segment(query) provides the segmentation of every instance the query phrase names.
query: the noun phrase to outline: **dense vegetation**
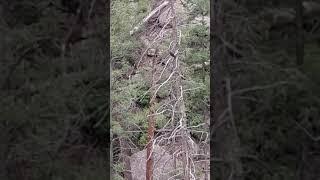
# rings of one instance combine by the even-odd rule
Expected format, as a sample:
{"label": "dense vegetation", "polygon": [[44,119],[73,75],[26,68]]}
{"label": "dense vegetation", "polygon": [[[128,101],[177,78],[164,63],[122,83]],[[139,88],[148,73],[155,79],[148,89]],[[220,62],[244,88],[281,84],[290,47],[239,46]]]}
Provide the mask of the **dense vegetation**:
{"label": "dense vegetation", "polygon": [[[319,139],[320,125],[319,121],[320,111],[319,91],[320,67],[319,56],[320,48],[318,36],[320,32],[319,25],[319,4],[315,2],[292,3],[291,1],[244,1],[238,2],[231,0],[216,4],[215,23],[213,28],[214,38],[214,59],[216,59],[216,77],[214,84],[216,92],[218,99],[215,108],[217,117],[223,113],[224,109],[232,106],[232,116],[227,116],[227,120],[217,120],[213,126],[219,126],[214,133],[213,140],[213,156],[217,158],[213,166],[213,173],[216,179],[228,179],[231,173],[233,179],[266,179],[270,180],[303,179],[319,179],[320,175],[316,169],[320,166],[319,152],[320,148]],[[303,8],[302,21],[302,31],[299,35],[298,9],[299,6]],[[304,34],[304,48],[296,41]],[[303,64],[296,59],[304,49]],[[231,88],[226,88],[225,77],[231,81]],[[230,91],[233,95],[231,104],[226,100]],[[222,157],[222,161],[217,160]]]}
{"label": "dense vegetation", "polygon": [[0,12],[1,16],[0,23],[0,52],[1,56],[0,63],[0,152],[0,179],[9,180],[92,179],[107,179],[106,166],[106,155],[107,133],[106,124],[109,114],[107,97],[108,85],[108,67],[106,58],[105,7],[104,1],[57,0],[53,1],[45,0],[2,0],[0,4]]}
{"label": "dense vegetation", "polygon": [[[104,0],[1,0],[0,5],[0,133],[0,180],[62,180],[77,179],[90,180],[109,179],[107,172],[108,121],[111,112],[112,163],[113,179],[124,179],[128,173],[128,157],[144,149],[147,143],[147,132],[150,95],[146,93],[150,87],[150,79],[140,70],[131,75],[132,69],[145,49],[138,36],[143,35],[144,29],[136,35],[130,35],[130,31],[152,10],[153,1],[143,0],[115,0],[111,2],[110,40],[112,57],[110,63],[112,70],[111,92],[109,96],[109,61],[107,60],[105,23],[106,15]],[[180,1],[186,13],[178,27],[182,34],[179,58],[182,63],[183,87],[190,90],[184,96],[188,126],[192,140],[203,150],[209,143],[205,137],[209,131],[209,71],[214,75],[213,85],[215,100],[212,104],[215,118],[211,119],[212,163],[212,179],[271,180],[282,180],[303,179],[318,180],[320,176],[320,133],[320,52],[320,4],[316,1],[294,1],[235,0],[213,1],[211,34],[214,38],[211,44],[213,56],[209,66],[209,29],[208,24],[209,0],[186,0]],[[162,128],[169,118],[165,114],[157,117],[156,132]],[[157,101],[165,100],[168,95],[165,88],[158,92]],[[299,2],[303,10],[302,14],[298,14]],[[208,161],[206,157],[197,157],[197,160]],[[302,35],[305,37],[303,42],[297,41]],[[107,100],[111,94],[111,107]],[[303,21],[299,27],[299,15]],[[208,68],[213,64],[214,69]],[[199,177],[203,177],[200,171]]]}
{"label": "dense vegetation", "polygon": [[[164,1],[151,1],[141,0],[129,2],[127,1],[120,0],[111,2],[111,43],[112,59],[111,63],[112,69],[111,101],[112,109],[111,123],[112,129],[112,149],[113,159],[112,164],[113,178],[118,179],[130,179],[128,173],[130,170],[129,157],[133,154],[144,149],[147,143],[148,118],[150,95],[147,90],[150,88],[151,75],[147,74],[153,70],[145,66],[143,70],[139,69],[130,77],[130,72],[138,61],[145,50],[141,38],[147,30],[143,29],[137,35],[131,36],[129,32],[145,18],[151,12],[154,2],[159,4]],[[178,29],[182,31],[181,44],[179,51],[179,60],[182,64],[183,74],[185,78],[183,82],[183,88],[191,90],[186,92],[184,99],[186,108],[187,120],[187,124],[191,131],[191,135],[195,142],[199,143],[203,141],[208,137],[209,111],[209,29],[208,25],[209,1],[193,1],[182,1],[182,6],[177,6],[177,10],[185,9],[183,16],[177,15],[178,21]],[[166,85],[158,91],[156,99],[156,108],[160,107],[164,101],[168,100],[170,95],[169,86]],[[159,137],[159,132],[171,118],[164,113],[156,116],[156,137]],[[165,128],[164,131],[174,127],[172,126]]]}

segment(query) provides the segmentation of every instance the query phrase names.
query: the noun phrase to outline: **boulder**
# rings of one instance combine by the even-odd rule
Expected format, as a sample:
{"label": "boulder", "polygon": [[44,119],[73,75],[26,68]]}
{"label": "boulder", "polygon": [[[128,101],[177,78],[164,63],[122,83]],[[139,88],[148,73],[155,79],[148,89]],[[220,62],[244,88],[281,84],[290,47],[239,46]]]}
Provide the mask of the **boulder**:
{"label": "boulder", "polygon": [[[172,173],[170,176],[170,171],[173,171],[174,167],[174,164],[172,155],[168,154],[163,148],[155,144],[153,154],[154,152],[154,180],[165,180],[169,179],[172,175]],[[145,180],[146,178],[146,153],[147,155],[146,149],[143,150],[138,152],[132,155],[130,159],[131,168],[133,180]]]}

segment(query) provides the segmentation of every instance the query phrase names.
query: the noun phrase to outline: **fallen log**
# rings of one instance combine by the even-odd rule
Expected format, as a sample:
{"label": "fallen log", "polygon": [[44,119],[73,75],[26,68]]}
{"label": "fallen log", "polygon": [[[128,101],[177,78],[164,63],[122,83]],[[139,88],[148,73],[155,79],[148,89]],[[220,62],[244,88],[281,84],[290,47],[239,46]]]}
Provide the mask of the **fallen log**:
{"label": "fallen log", "polygon": [[130,34],[131,36],[141,29],[145,24],[150,19],[159,11],[160,11],[168,5],[168,1],[164,1],[163,3],[149,13],[148,16],[145,17],[138,25],[133,28],[134,29],[130,31]]}

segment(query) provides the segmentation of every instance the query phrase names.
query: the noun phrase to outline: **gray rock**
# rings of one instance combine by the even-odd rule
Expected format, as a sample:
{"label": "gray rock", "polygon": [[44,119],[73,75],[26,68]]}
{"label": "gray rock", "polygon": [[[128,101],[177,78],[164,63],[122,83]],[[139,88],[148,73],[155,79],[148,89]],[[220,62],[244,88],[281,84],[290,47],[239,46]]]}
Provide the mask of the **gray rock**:
{"label": "gray rock", "polygon": [[[172,175],[170,175],[170,171],[174,171],[174,167],[172,155],[168,154],[164,149],[157,145],[155,145],[154,148],[154,180],[165,180],[169,179]],[[130,159],[131,168],[133,180],[145,180],[146,172],[146,149],[143,150],[138,152],[132,155]]]}

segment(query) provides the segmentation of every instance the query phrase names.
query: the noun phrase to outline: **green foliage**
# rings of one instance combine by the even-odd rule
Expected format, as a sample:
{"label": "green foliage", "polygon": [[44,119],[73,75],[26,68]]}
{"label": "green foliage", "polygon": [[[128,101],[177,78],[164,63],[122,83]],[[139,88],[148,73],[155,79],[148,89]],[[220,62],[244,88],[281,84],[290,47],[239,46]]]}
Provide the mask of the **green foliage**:
{"label": "green foliage", "polygon": [[150,93],[146,93],[148,92],[148,87],[144,86],[144,87],[139,88],[137,94],[137,103],[143,108],[147,107],[149,105],[150,99]]}
{"label": "green foliage", "polygon": [[210,8],[210,1],[206,0],[188,0],[186,1],[192,13],[197,14],[199,14],[205,16],[209,14]]}
{"label": "green foliage", "polygon": [[203,126],[198,126],[198,125],[202,124],[207,122],[208,118],[205,114],[210,110],[208,110],[209,98],[209,68],[204,64],[209,62],[209,40],[208,42],[209,34],[209,30],[207,26],[200,24],[186,26],[183,30],[184,35],[182,39],[182,46],[185,52],[182,60],[185,64],[186,68],[184,72],[187,79],[184,83],[184,89],[191,89],[185,92],[184,96],[186,108],[188,126],[197,126],[199,127],[193,128],[192,127],[191,131],[196,140],[201,141],[201,133],[195,132],[199,130],[207,132],[210,130],[208,129],[203,130]]}
{"label": "green foliage", "polygon": [[203,25],[194,25],[187,29],[185,33],[185,38],[184,40],[187,45],[187,47],[190,47],[196,49],[200,49],[206,47],[208,47],[209,43],[208,36],[209,38],[209,29],[207,26]]}
{"label": "green foliage", "polygon": [[163,128],[166,124],[168,122],[168,118],[164,115],[163,114],[159,114],[158,116],[157,114],[156,124],[156,128],[159,129]]}
{"label": "green foliage", "polygon": [[[127,2],[120,0],[112,2],[112,28],[111,33],[113,77],[112,87],[111,91],[112,95],[112,110],[113,132],[114,138],[121,136],[130,139],[130,147],[134,149],[141,150],[147,143],[147,134],[150,97],[151,72],[151,68],[144,64],[135,71],[131,77],[127,78],[124,74],[128,74],[135,63],[139,60],[143,50],[138,43],[141,39],[129,36],[129,32],[134,26],[138,25],[150,10],[149,8],[150,2],[146,0],[142,0]],[[187,120],[188,126],[198,126],[191,131],[203,130],[208,132],[209,112],[208,104],[209,94],[209,71],[208,67],[209,57],[209,29],[206,24],[198,21],[194,24],[184,24],[188,17],[208,15],[209,11],[209,1],[192,1],[187,2],[189,8],[193,10],[188,14],[181,15],[182,22],[179,26],[179,31],[181,27],[181,45],[179,48],[179,58],[183,75],[185,78],[183,81],[183,89],[190,89],[184,93],[183,99],[186,106]],[[156,121],[156,130],[163,128],[166,124],[166,129],[173,128],[171,123],[167,123],[171,120],[171,115],[170,106],[162,107],[163,103],[170,101],[172,97],[171,91],[172,81],[161,87],[156,95],[154,108],[157,110]],[[166,53],[172,39],[163,37],[164,41],[159,45],[160,52]],[[204,141],[201,138],[201,133],[195,132],[197,137],[196,141]],[[115,143],[115,150],[121,145]],[[118,154],[116,151],[113,155],[117,158]],[[198,65],[205,67],[199,70]],[[181,9],[177,9],[178,13],[183,11]],[[163,77],[167,76],[166,71]],[[114,174],[121,174],[118,171]],[[143,34],[136,33],[138,36]],[[166,112],[162,112],[165,108]]]}
{"label": "green foliage", "polygon": [[123,163],[116,163],[118,164],[113,164],[113,170],[118,173],[122,173],[125,169],[125,168]]}
{"label": "green foliage", "polygon": [[148,6],[149,2],[145,0],[140,0],[136,2],[129,2],[120,0],[118,1],[111,1],[111,27],[110,42],[112,54],[112,59],[119,58],[119,61],[128,62],[132,65],[136,57],[134,52],[139,48],[140,44],[136,43],[139,42],[132,36],[128,33],[136,26],[146,13],[146,10]]}
{"label": "green foliage", "polygon": [[119,122],[115,121],[111,121],[111,126],[112,134],[122,135],[123,133],[123,128],[121,126]]}
{"label": "green foliage", "polygon": [[187,58],[187,63],[194,64],[199,64],[203,65],[200,63],[205,62],[207,62],[209,59],[208,51],[206,50],[197,50],[191,49],[193,50],[187,51],[187,55],[186,60]]}
{"label": "green foliage", "polygon": [[148,140],[147,142],[147,135],[148,137],[147,133],[143,133],[140,137],[138,143],[139,141],[139,145],[142,146],[147,145]]}
{"label": "green foliage", "polygon": [[[136,36],[130,36],[130,31],[139,24],[146,14],[149,7],[150,2],[146,0],[130,1],[119,0],[111,2],[111,39],[110,41],[112,53],[112,82],[111,91],[112,119],[111,117],[113,137],[127,137],[140,148],[144,147],[147,142],[147,136],[146,132],[148,124],[147,121],[148,107],[150,99],[148,91],[149,88],[146,82],[140,74],[133,75],[130,80],[124,78],[124,74],[129,73],[139,57],[141,46]],[[113,179],[123,179],[120,175],[124,170],[123,164],[113,162]],[[113,155],[117,158],[117,152]]]}

